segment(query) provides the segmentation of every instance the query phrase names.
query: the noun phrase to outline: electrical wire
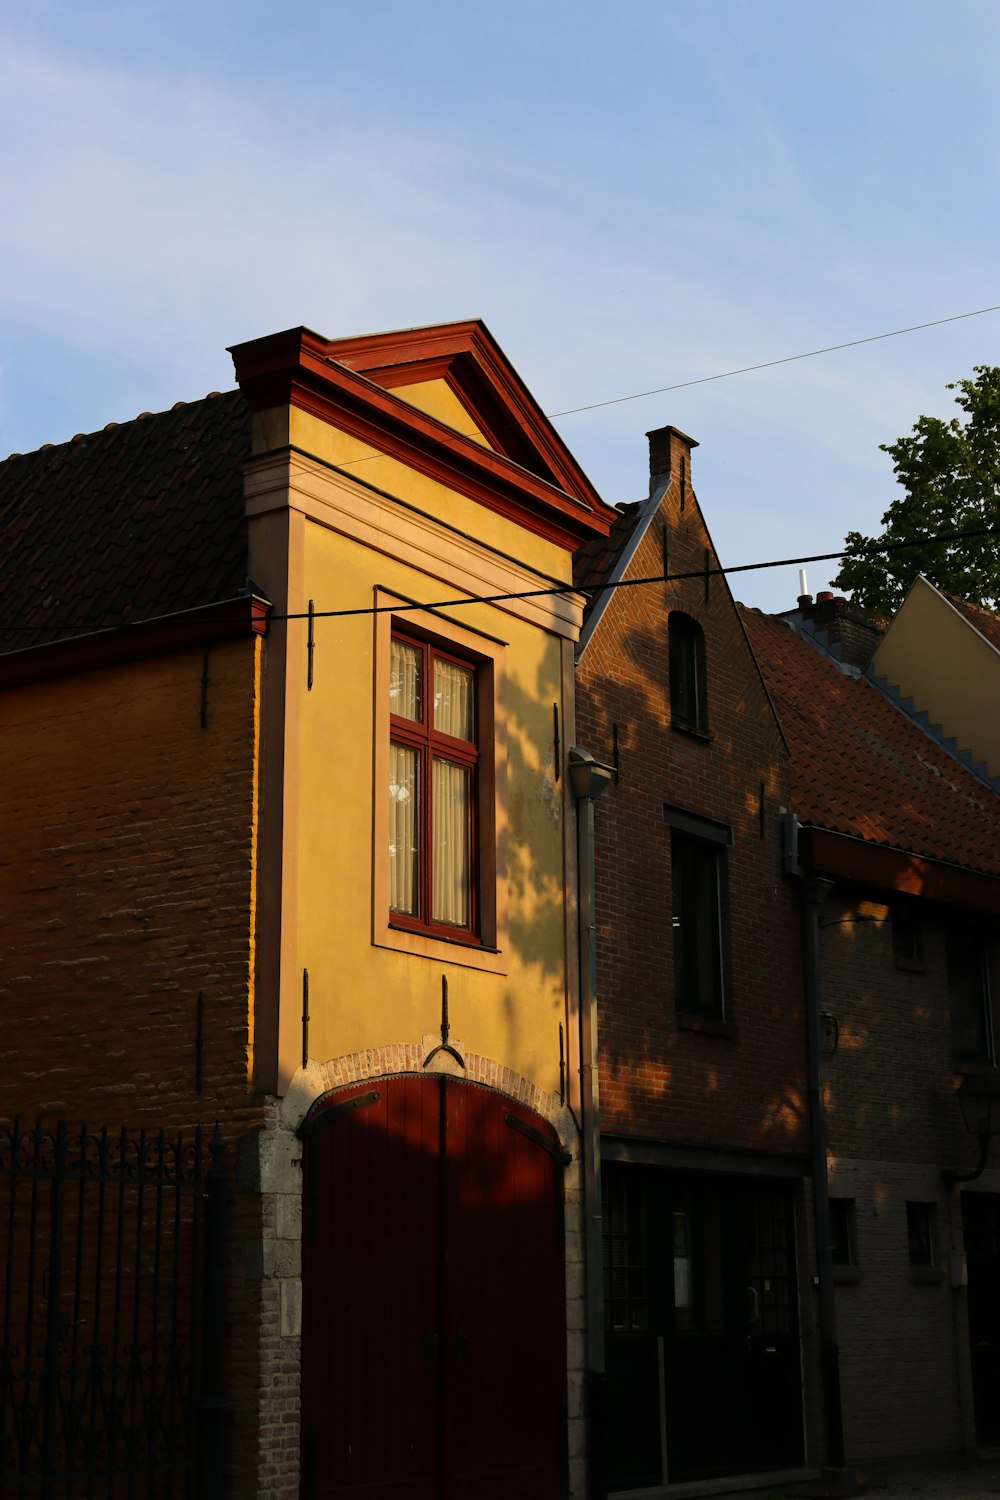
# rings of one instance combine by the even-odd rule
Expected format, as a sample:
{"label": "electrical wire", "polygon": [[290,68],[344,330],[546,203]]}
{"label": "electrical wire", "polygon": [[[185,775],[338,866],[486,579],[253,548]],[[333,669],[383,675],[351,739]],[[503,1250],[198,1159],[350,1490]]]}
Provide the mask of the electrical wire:
{"label": "electrical wire", "polygon": [[547,414],[549,420],[644,398],[765,369],[899,336],[937,326],[1000,311],[1000,304],[980,309],[844,342],[711,375],[696,378],[661,387]]}
{"label": "electrical wire", "polygon": [[[1000,311],[1000,303],[980,309],[916,324],[815,349],[701,377],[697,377],[663,386],[544,414],[549,421],[688,388],[815,357],[901,336],[915,332]],[[352,459],[342,460],[337,466],[343,468],[354,467],[385,456],[379,452]],[[482,435],[475,431],[462,432],[456,431],[455,435],[465,438],[474,438]]]}
{"label": "electrical wire", "polygon": [[469,596],[425,603],[370,606],[347,609],[270,615],[271,620],[335,618],[386,613],[396,614],[421,610],[435,610],[473,604],[489,604],[574,593],[589,595],[617,589],[680,581],[843,559],[857,560],[868,556],[946,541],[958,541],[1000,535],[1000,527],[989,527],[966,532],[944,533],[912,541],[882,544],[862,549],[843,549],[837,552],[743,564],[726,567],[720,566],[620,580],[615,583],[575,584],[483,596]]}
{"label": "electrical wire", "polygon": [[[568,583],[538,589],[514,591],[482,596],[472,595],[420,603],[398,603],[382,606],[367,606],[343,609],[268,614],[269,621],[349,617],[450,608],[480,604],[489,604],[569,594],[599,594],[607,590],[644,586],[846,559],[857,560],[912,548],[1000,535],[1000,526],[957,532],[947,532],[896,543],[867,542],[862,548],[846,548],[827,553],[768,560],[725,567],[721,565],[674,573],[666,572],[639,578],[589,584]],[[133,629],[151,622],[147,620],[129,621],[117,626],[100,626],[79,622],[52,622],[42,625],[19,625],[7,623],[0,616],[0,631],[31,633],[52,630],[100,631]]]}

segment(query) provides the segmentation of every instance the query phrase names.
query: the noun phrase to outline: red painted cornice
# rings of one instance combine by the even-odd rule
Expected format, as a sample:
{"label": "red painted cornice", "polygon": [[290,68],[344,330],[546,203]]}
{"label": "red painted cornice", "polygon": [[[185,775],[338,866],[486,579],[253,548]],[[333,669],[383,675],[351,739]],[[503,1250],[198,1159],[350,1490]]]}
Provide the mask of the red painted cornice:
{"label": "red painted cornice", "polygon": [[[593,535],[606,535],[616,513],[603,503],[507,363],[483,325],[475,322],[353,340],[328,341],[302,327],[232,347],[237,379],[252,411],[288,404],[305,411],[570,551]],[[443,376],[499,451],[493,451],[391,393],[392,386]]]}
{"label": "red painted cornice", "polygon": [[803,827],[799,833],[799,862],[802,867],[824,875],[879,889],[917,895],[924,898],[994,915],[1000,915],[1000,879],[971,869],[926,859],[906,851],[873,844],[857,838],[814,827]]}
{"label": "red painted cornice", "polygon": [[0,688],[9,688],[63,676],[115,666],[133,661],[231,640],[255,633],[266,634],[271,603],[259,597],[248,595],[191,610],[0,655]]}

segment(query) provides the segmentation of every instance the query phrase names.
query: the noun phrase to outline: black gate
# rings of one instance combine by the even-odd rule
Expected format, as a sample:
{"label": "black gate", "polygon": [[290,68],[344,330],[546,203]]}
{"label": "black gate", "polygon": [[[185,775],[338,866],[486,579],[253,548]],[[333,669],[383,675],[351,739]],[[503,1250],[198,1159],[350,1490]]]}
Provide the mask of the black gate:
{"label": "black gate", "polygon": [[221,1388],[222,1280],[225,1198],[221,1137],[216,1129],[207,1170],[201,1129],[169,1138],[163,1133],[34,1127],[22,1129],[17,1120],[0,1128],[0,1496],[18,1500],[85,1497],[221,1495],[221,1442],[225,1411]]}

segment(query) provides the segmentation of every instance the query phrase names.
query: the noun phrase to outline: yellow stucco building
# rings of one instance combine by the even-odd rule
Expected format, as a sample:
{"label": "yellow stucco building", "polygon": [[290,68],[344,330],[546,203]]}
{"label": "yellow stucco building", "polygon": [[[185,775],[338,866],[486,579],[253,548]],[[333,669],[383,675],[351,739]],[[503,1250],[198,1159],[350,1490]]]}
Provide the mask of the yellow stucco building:
{"label": "yellow stucco building", "polygon": [[[21,612],[40,644],[7,638],[0,666],[23,834],[7,861],[9,927],[0,978],[6,1033],[20,1038],[0,1101],[4,1110],[172,1127],[220,1119],[233,1175],[225,1286],[229,1335],[229,1472],[237,1494],[505,1493],[538,1497],[584,1490],[584,1271],[579,1189],[581,1094],[575,814],[565,765],[573,737],[573,654],[583,602],[572,590],[571,552],[612,519],[481,322],[330,342],[300,328],[233,348],[239,390],[0,465],[0,514],[21,566]],[[72,566],[41,568],[39,524],[73,493]]]}

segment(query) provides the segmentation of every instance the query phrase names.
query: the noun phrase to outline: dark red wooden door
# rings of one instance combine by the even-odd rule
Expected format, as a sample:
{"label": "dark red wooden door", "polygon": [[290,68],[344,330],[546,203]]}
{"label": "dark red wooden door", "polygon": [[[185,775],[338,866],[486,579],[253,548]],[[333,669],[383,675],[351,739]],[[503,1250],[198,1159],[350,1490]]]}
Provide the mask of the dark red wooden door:
{"label": "dark red wooden door", "polygon": [[303,1493],[307,1500],[445,1497],[449,1500],[554,1500],[563,1492],[565,1471],[565,1299],[560,1148],[553,1129],[533,1112],[492,1090],[441,1077],[402,1076],[363,1085],[327,1097],[306,1123],[303,1234]]}

